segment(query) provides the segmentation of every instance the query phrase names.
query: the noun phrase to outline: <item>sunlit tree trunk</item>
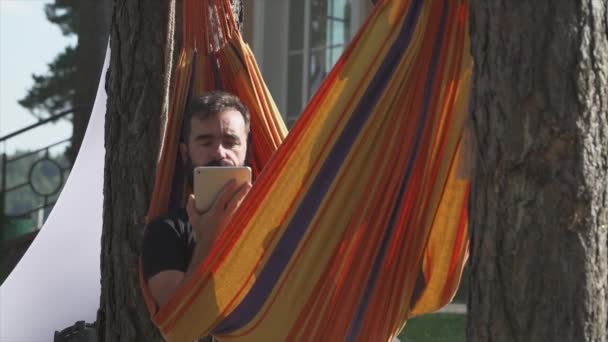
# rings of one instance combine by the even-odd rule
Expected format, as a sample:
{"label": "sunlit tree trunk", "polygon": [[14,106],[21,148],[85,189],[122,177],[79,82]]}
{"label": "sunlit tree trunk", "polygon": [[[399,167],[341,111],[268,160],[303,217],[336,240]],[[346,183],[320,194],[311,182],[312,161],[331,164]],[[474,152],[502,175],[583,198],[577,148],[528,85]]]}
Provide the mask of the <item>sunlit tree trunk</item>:
{"label": "sunlit tree trunk", "polygon": [[608,305],[608,18],[606,1],[580,0],[470,0],[471,17],[472,51],[475,62],[473,109],[474,126],[478,141],[477,171],[472,200],[470,296],[468,310],[468,342],[489,341],[608,341]]}

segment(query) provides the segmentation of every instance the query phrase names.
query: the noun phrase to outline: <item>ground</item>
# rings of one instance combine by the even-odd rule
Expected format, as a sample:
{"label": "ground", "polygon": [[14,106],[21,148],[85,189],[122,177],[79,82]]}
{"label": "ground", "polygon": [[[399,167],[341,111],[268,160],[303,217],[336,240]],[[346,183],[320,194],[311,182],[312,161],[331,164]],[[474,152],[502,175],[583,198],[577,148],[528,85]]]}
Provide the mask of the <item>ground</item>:
{"label": "ground", "polygon": [[404,330],[399,337],[402,342],[465,342],[466,314],[437,313],[413,318],[409,320]]}

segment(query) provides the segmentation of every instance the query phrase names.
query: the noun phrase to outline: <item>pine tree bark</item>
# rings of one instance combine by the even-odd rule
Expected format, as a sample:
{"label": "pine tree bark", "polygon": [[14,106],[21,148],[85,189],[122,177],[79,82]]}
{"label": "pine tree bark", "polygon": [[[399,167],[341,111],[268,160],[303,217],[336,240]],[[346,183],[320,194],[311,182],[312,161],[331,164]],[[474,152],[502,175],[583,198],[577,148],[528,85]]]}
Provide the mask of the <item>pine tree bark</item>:
{"label": "pine tree bark", "polygon": [[608,15],[608,2],[592,0],[529,0],[519,1],[489,0],[470,0],[472,49],[475,65],[473,108],[473,124],[478,141],[478,153],[471,209],[471,268],[467,334],[469,341],[608,341]]}
{"label": "pine tree bark", "polygon": [[[174,51],[180,47],[174,45],[174,36],[181,36],[181,30],[176,27],[176,17],[181,18],[181,10],[176,11],[176,1],[134,0],[115,1],[111,31],[111,57],[106,86],[108,96],[105,133],[105,145],[104,204],[101,261],[101,295],[97,323],[100,341],[115,342],[148,341],[163,341],[158,331],[151,321],[140,291],[137,266],[144,226],[144,221],[154,184],[154,177],[160,142],[161,119],[166,116]],[[242,0],[232,0],[233,5],[242,6]]]}
{"label": "pine tree bark", "polygon": [[106,82],[106,90],[108,95],[105,134],[104,204],[101,261],[101,296],[97,322],[100,341],[114,342],[151,341],[163,341],[151,321],[140,292],[137,267],[145,216],[153,187],[154,173],[159,147],[160,118],[166,108],[166,98],[165,94],[167,66],[165,53],[170,42],[167,35],[171,4],[165,1],[147,0],[124,0],[115,2],[111,31],[111,60]]}

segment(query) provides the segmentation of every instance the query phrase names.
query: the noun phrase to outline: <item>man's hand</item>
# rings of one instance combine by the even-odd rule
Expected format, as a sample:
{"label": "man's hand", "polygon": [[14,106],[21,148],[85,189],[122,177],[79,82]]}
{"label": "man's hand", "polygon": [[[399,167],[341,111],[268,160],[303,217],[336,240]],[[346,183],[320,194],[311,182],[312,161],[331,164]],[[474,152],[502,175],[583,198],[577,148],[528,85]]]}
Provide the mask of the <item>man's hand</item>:
{"label": "man's hand", "polygon": [[204,213],[198,212],[195,206],[194,196],[192,195],[188,198],[187,209],[189,220],[192,226],[194,237],[196,244],[194,252],[186,273],[173,270],[163,271],[150,278],[148,284],[152,295],[160,307],[168,301],[196,267],[204,260],[217,236],[222,232],[250,190],[252,185],[248,183],[238,187],[236,181],[233,180],[225,185],[221,190],[211,209]]}
{"label": "man's hand", "polygon": [[187,208],[188,217],[193,229],[194,238],[197,244],[201,243],[207,247],[211,245],[227,225],[234,214],[252,187],[249,182],[238,187],[236,180],[232,180],[224,185],[220,191],[212,207],[207,212],[199,212],[196,208],[194,195],[191,194],[188,199]]}

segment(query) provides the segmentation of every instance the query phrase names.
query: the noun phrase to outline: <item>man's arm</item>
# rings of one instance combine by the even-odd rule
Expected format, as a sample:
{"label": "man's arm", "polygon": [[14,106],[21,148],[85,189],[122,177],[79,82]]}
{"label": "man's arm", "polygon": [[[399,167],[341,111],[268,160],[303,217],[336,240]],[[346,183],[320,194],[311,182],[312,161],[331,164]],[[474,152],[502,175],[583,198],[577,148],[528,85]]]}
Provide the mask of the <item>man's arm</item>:
{"label": "man's arm", "polygon": [[202,213],[197,211],[195,207],[194,196],[190,195],[188,199],[187,209],[189,220],[192,226],[195,242],[196,242],[192,257],[185,273],[177,270],[169,270],[160,272],[149,279],[148,284],[151,293],[159,306],[163,306],[183,284],[188,279],[199,264],[205,259],[211,248],[215,240],[220,234],[229,222],[231,218],[236,211],[251,188],[251,184],[246,184],[237,188],[237,183],[233,181],[228,183],[223,187],[214,204],[209,211]]}
{"label": "man's arm", "polygon": [[196,268],[206,257],[211,247],[210,239],[208,238],[203,241],[210,241],[206,243],[202,241],[196,243],[194,249],[191,260],[186,271],[186,272],[171,270],[163,271],[151,277],[148,281],[148,285],[151,293],[159,307],[164,305],[191,275],[191,274]]}

